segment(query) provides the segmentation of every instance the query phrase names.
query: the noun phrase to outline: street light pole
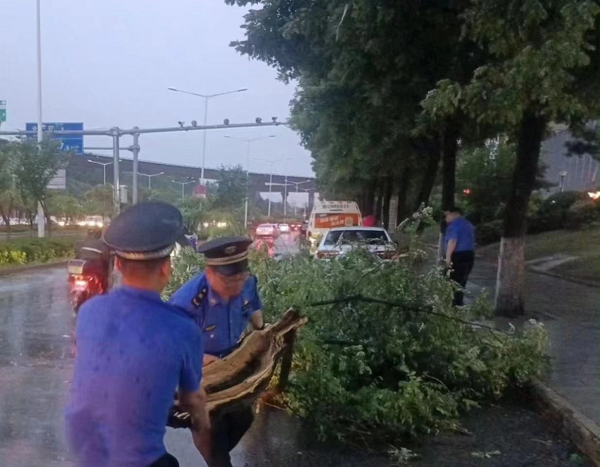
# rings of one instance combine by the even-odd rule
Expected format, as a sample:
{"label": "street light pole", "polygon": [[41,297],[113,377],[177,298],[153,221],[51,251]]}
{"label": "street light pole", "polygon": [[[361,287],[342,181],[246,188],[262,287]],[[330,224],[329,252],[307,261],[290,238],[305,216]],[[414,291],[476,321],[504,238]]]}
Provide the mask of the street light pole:
{"label": "street light pole", "polygon": [[159,176],[164,174],[164,172],[160,172],[155,174],[147,174],[138,172],[138,175],[144,176],[148,178],[148,189],[151,190],[151,179],[154,177]]}
{"label": "street light pole", "polygon": [[88,162],[94,164],[101,165],[103,168],[103,184],[105,187],[106,183],[106,167],[109,165],[113,164],[113,162],[104,163],[96,161],[90,160],[88,158]]}
{"label": "street light pole", "polygon": [[254,160],[257,160],[269,163],[271,165],[270,170],[269,192],[268,207],[268,217],[270,217],[271,211],[271,197],[273,182],[272,183],[273,171],[273,167],[275,163],[289,160],[290,158],[274,159],[276,160],[258,159],[258,158]]}
{"label": "street light pole", "polygon": [[[41,52],[41,11],[40,0],[36,0],[36,20],[37,42],[37,139],[39,150],[42,151],[43,133],[42,102],[42,75]],[[45,235],[45,221],[43,208],[41,202],[38,202],[38,237],[43,238]]]}
{"label": "street light pole", "polygon": [[275,138],[277,135],[270,135],[266,137],[253,138],[251,139],[238,138],[227,135],[223,137],[228,139],[232,139],[241,141],[245,143],[247,147],[246,160],[246,178],[247,176],[246,184],[246,193],[244,211],[244,222],[246,227],[248,224],[248,219],[249,197],[249,181],[250,183],[249,174],[251,144],[257,141],[266,139]]}
{"label": "street light pole", "polygon": [[174,183],[181,185],[181,188],[182,192],[181,193],[182,197],[182,201],[184,201],[185,197],[185,187],[187,184],[194,183],[193,179],[192,181],[185,182],[171,181]]}
{"label": "street light pole", "polygon": [[[203,98],[205,101],[204,126],[208,125],[207,124],[208,110],[208,105],[209,99],[220,96],[230,94],[242,92],[247,91],[247,88],[240,89],[221,93],[207,95],[203,94],[180,90],[169,86],[168,90],[178,92],[195,96]],[[204,175],[205,171],[206,149],[206,130],[203,130],[203,147],[202,158],[201,175],[200,184],[204,185],[205,178]]]}

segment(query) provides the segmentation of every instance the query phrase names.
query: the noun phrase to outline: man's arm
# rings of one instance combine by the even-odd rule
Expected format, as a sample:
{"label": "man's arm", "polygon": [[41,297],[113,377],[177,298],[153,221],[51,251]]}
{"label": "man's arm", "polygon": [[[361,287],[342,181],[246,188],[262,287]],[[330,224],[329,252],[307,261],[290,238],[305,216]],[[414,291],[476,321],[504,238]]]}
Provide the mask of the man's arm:
{"label": "man's arm", "polygon": [[452,255],[455,250],[457,243],[457,238],[453,238],[448,241],[446,249],[446,263],[450,266],[451,262]]}
{"label": "man's arm", "polygon": [[211,466],[212,461],[211,457],[212,453],[212,434],[209,414],[206,405],[206,393],[202,387],[198,391],[190,393],[180,390],[178,399],[182,409],[190,414],[192,421],[192,426],[191,430],[195,446],[202,456],[207,464]]}

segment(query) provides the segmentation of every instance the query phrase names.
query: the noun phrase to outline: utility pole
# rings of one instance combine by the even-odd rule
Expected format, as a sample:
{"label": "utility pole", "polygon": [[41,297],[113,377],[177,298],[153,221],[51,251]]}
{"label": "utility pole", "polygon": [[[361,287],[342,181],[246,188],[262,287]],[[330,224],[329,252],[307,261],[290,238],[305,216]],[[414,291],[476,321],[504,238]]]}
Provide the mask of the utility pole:
{"label": "utility pole", "polygon": [[[140,148],[139,143],[139,133],[133,133],[133,142],[132,146],[133,160],[132,167],[133,171],[132,204],[137,204],[138,200],[138,167],[139,163],[138,161]],[[139,129],[138,127],[134,127],[134,129]]]}
{"label": "utility pole", "polygon": [[[43,135],[42,101],[42,78],[41,49],[41,11],[40,0],[36,0],[36,13],[37,47],[37,140],[40,153],[42,149]],[[45,235],[45,224],[44,211],[41,202],[38,202],[38,237],[43,238]]]}
{"label": "utility pole", "polygon": [[113,141],[113,166],[114,170],[113,174],[114,180],[113,185],[113,214],[116,218],[120,211],[120,179],[119,160],[119,146],[120,142],[119,140],[120,136],[118,126],[111,129]]}

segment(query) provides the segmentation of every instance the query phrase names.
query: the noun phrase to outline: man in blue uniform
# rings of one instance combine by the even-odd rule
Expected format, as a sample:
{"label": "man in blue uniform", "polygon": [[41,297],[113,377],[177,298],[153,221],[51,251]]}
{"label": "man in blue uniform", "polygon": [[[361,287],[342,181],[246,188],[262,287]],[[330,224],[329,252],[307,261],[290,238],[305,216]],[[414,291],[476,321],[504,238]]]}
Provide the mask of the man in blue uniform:
{"label": "man in blue uniform", "polygon": [[474,228],[472,224],[462,216],[462,211],[458,208],[454,207],[444,212],[447,225],[445,233],[445,256],[446,262],[451,268],[450,279],[459,284],[461,288],[455,291],[453,302],[454,306],[462,306],[464,298],[463,290],[466,286],[467,280],[474,264]]}
{"label": "man in blue uniform", "polygon": [[[197,250],[206,256],[206,268],[204,273],[194,278],[180,288],[171,298],[171,303],[184,309],[193,316],[202,332],[204,352],[204,365],[208,365],[232,352],[237,346],[249,323],[256,330],[265,329],[261,310],[262,304],[257,288],[257,279],[248,273],[248,247],[253,242],[245,237],[230,237],[212,240],[202,245]],[[215,467],[227,467],[231,466],[229,453],[235,446],[249,428],[253,419],[251,406],[219,417],[213,421],[213,445],[212,454]]]}
{"label": "man in blue uniform", "polygon": [[68,405],[65,411],[67,438],[79,465],[87,467],[175,467],[179,465],[176,459],[167,453],[163,441],[168,414],[173,401],[173,394],[178,388],[180,401],[193,418],[193,437],[197,448],[208,461],[211,442],[210,424],[205,405],[205,396],[200,387],[202,368],[202,337],[197,326],[187,313],[162,301],[160,295],[170,278],[170,254],[183,229],[181,213],[174,207],[164,203],[150,202],[133,206],[114,219],[104,235],[104,242],[116,252],[116,266],[122,273],[122,286],[106,295],[94,297],[80,308],[76,330],[77,355]]}

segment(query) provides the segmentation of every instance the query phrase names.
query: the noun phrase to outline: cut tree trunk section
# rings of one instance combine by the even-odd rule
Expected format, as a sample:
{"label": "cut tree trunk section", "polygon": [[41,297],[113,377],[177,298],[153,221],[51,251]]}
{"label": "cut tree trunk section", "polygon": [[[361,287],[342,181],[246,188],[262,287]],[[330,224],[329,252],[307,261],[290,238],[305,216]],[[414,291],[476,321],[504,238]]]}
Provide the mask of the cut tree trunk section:
{"label": "cut tree trunk section", "polygon": [[[283,390],[290,371],[294,340],[296,329],[306,324],[307,318],[301,316],[296,309],[287,310],[279,321],[262,331],[255,331],[246,336],[239,347],[229,355],[222,359],[205,367],[203,373],[202,386],[207,393],[207,408],[212,416],[217,416],[245,405],[252,404],[269,385],[278,363],[283,359],[278,388]],[[167,425],[176,428],[190,428],[191,419],[188,413],[179,410],[176,402],[170,413]]]}

